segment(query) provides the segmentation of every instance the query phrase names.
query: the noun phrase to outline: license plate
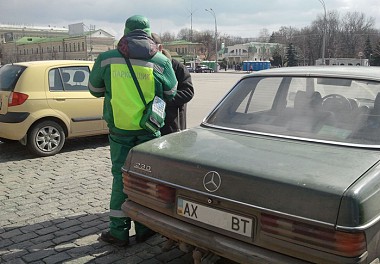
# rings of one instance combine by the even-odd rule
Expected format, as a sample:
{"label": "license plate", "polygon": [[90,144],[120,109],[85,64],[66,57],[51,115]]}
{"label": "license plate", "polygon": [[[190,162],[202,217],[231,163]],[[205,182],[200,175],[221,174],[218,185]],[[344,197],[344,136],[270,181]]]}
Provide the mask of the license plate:
{"label": "license plate", "polygon": [[222,229],[248,237],[252,236],[253,223],[253,219],[242,216],[213,208],[189,201],[185,200],[181,198],[178,198],[177,209],[177,214],[190,219],[207,224],[211,226],[217,227]]}

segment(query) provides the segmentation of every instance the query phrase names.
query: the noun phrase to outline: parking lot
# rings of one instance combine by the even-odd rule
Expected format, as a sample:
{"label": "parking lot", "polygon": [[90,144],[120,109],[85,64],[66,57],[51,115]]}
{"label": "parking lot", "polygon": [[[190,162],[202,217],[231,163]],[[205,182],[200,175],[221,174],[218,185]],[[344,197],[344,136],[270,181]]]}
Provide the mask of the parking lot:
{"label": "parking lot", "polygon": [[[146,263],[192,263],[191,253],[184,253],[176,247],[164,252],[160,249],[167,239],[157,235],[142,244],[136,244],[132,238],[130,247],[124,248],[118,248],[98,241],[99,234],[108,227],[108,218],[107,213],[112,181],[108,142],[105,136],[86,138],[68,140],[61,152],[51,157],[34,157],[24,147],[17,143],[0,143],[0,263]],[[218,101],[244,73],[238,74],[234,72],[221,72],[219,73],[192,73],[195,92],[195,97],[188,105],[188,127],[197,126]]]}

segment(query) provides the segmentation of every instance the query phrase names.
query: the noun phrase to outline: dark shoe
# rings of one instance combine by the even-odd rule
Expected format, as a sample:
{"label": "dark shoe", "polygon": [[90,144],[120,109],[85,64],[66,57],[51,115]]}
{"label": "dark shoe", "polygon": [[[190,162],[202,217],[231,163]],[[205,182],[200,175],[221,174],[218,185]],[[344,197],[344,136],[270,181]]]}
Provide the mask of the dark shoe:
{"label": "dark shoe", "polygon": [[101,240],[110,244],[116,245],[117,246],[124,247],[128,245],[129,244],[129,240],[121,240],[112,236],[110,233],[110,231],[106,231],[102,232],[100,237],[98,238]]}
{"label": "dark shoe", "polygon": [[156,234],[156,232],[150,229],[149,229],[142,234],[136,234],[136,242],[139,243],[145,242],[145,241]]}

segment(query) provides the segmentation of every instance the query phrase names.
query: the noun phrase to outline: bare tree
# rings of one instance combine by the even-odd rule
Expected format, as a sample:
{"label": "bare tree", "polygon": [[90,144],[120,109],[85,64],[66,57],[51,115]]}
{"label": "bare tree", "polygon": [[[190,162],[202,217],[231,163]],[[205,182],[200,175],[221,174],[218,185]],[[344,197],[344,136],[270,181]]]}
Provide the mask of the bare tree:
{"label": "bare tree", "polygon": [[373,28],[374,24],[374,19],[372,18],[366,19],[364,13],[354,12],[349,12],[344,16],[342,20],[341,33],[341,39],[343,46],[344,52],[343,56],[348,57],[356,57],[359,51],[364,51],[365,38],[369,30]]}
{"label": "bare tree", "polygon": [[170,42],[175,40],[175,34],[173,34],[167,31],[168,32],[164,32],[160,37],[161,37],[161,41],[164,42]]}
{"label": "bare tree", "polygon": [[196,32],[194,32],[194,29],[192,33],[191,29],[187,28],[184,28],[180,30],[177,35],[177,39],[189,41],[191,41],[192,35],[196,34]]}
{"label": "bare tree", "polygon": [[261,28],[261,32],[260,30],[258,41],[264,43],[265,43],[269,42],[270,36],[268,29],[264,28],[262,30]]}
{"label": "bare tree", "polygon": [[289,27],[281,27],[277,32],[273,32],[270,38],[270,42],[277,42],[286,45],[292,42],[297,52],[300,64],[313,65],[318,58],[321,58],[322,52],[322,42],[325,26],[326,28],[326,48],[325,52],[328,57],[357,57],[359,52],[364,50],[367,37],[369,35],[372,42],[376,43],[380,36],[378,30],[374,29],[374,18],[366,18],[364,14],[356,12],[347,13],[342,19],[337,11],[329,11],[325,20],[323,16],[318,16],[312,23],[310,27],[305,27],[300,30]]}
{"label": "bare tree", "polygon": [[197,32],[195,35],[193,31],[193,38],[197,43],[201,43],[206,47],[205,54],[206,60],[210,60],[211,59],[210,55],[215,54],[215,38],[215,34],[213,31],[207,30],[208,31]]}

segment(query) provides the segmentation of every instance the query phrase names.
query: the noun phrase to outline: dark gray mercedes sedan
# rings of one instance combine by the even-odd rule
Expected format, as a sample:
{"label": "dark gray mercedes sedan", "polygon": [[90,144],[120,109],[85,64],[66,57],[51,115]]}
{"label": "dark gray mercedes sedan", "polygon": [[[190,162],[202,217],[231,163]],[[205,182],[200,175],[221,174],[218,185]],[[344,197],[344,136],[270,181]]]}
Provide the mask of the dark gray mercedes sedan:
{"label": "dark gray mercedes sedan", "polygon": [[124,191],[129,197],[122,209],[134,220],[140,222],[170,239],[183,248],[200,252],[203,257],[211,254],[242,263],[379,263],[380,253],[380,67],[371,67],[312,66],[308,67],[294,67],[265,70],[246,75],[235,85],[199,126],[147,142],[132,149],[123,168],[124,182]]}

